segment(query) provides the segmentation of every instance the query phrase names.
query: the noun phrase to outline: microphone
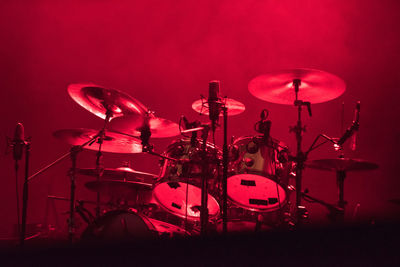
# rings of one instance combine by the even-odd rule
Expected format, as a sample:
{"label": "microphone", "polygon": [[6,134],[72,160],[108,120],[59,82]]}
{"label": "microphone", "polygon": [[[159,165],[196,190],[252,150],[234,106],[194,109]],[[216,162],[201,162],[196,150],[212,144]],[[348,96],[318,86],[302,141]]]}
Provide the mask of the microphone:
{"label": "microphone", "polygon": [[14,135],[13,144],[13,154],[14,160],[21,160],[23,153],[23,149],[25,145],[24,132],[24,126],[21,124],[23,123],[17,123]]}
{"label": "microphone", "polygon": [[353,135],[355,131],[358,131],[359,125],[359,120],[360,106],[360,102],[359,100],[356,104],[354,119],[352,125],[350,126],[339,140],[337,143],[340,146],[342,146],[348,138],[349,138]]}
{"label": "microphone", "polygon": [[270,137],[271,124],[272,124],[271,120],[267,120],[269,113],[267,109],[263,109],[260,114],[260,121],[257,122],[254,127],[256,131],[264,135],[263,136],[264,141],[268,141]]}
{"label": "microphone", "polygon": [[209,95],[208,99],[209,111],[209,119],[211,120],[212,124],[212,130],[215,131],[215,128],[217,123],[219,119],[220,109],[220,99],[219,95],[220,81],[216,80],[213,80],[209,82]]}
{"label": "microphone", "polygon": [[185,128],[185,129],[189,129],[192,128],[191,125],[184,114],[183,116],[182,114],[181,119],[183,121]]}

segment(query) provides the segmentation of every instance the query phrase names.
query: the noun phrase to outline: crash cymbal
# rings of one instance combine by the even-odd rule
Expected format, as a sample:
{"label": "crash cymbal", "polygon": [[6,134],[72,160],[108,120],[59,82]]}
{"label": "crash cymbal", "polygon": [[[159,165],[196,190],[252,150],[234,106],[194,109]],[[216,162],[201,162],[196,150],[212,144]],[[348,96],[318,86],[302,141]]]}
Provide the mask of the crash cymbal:
{"label": "crash cymbal", "polygon": [[151,137],[159,138],[172,137],[180,135],[179,126],[178,124],[167,119],[159,118],[152,115],[147,115],[143,116],[139,114],[131,114],[125,116],[119,117],[112,120],[109,125],[109,128],[115,131],[122,133],[128,134],[134,136],[140,136],[140,130],[147,122],[150,128]]}
{"label": "crash cymbal", "polygon": [[258,76],[250,81],[248,88],[251,94],[260,99],[266,101],[279,104],[293,105],[295,98],[295,92],[293,84],[293,79],[298,79],[302,82],[299,87],[298,100],[311,102],[312,104],[325,102],[336,98],[343,94],[346,88],[344,81],[335,75],[323,71],[311,69],[294,69],[290,70],[278,71]]}
{"label": "crash cymbal", "polygon": [[[115,169],[109,168],[104,169],[102,177],[106,178],[115,179],[127,179],[131,180],[135,179],[136,180],[153,179],[159,176],[157,176],[157,175],[144,172],[137,171],[132,169],[128,167],[120,167]],[[75,171],[80,174],[90,176],[97,177],[97,172],[95,168],[79,168]]]}
{"label": "crash cymbal", "polygon": [[106,179],[108,180],[92,181],[85,183],[85,187],[94,192],[97,192],[103,195],[107,195],[113,197],[129,200],[136,200],[137,194],[145,191],[150,192],[152,189],[152,184],[148,183],[133,181],[110,180]]}
{"label": "crash cymbal", "polygon": [[333,158],[329,159],[323,159],[313,160],[304,164],[310,168],[323,170],[334,171],[354,171],[371,170],[376,169],[379,167],[377,164],[360,159],[340,158]]}
{"label": "crash cymbal", "polygon": [[137,100],[127,94],[115,89],[106,88],[93,84],[71,84],[68,88],[68,92],[72,99],[84,108],[94,114],[103,119],[105,119],[107,109],[112,112],[112,117],[117,117],[130,114],[144,114],[147,112],[147,108]]}
{"label": "crash cymbal", "polygon": [[[103,152],[121,153],[142,153],[142,148],[141,142],[139,139],[121,134],[110,131],[106,131],[106,135],[103,142],[102,149]],[[65,129],[59,130],[53,133],[53,136],[71,145],[80,145],[86,142],[91,139],[98,134],[98,131],[92,129],[79,128],[75,129]],[[93,150],[97,151],[99,149],[99,145],[96,141],[89,145],[85,146],[84,148],[89,150]]]}
{"label": "crash cymbal", "polygon": [[[244,112],[245,110],[245,105],[240,102],[236,100],[228,98],[222,98],[221,101],[227,108],[227,112],[228,116],[231,116],[240,114]],[[200,99],[195,101],[192,105],[192,109],[197,112],[204,115],[209,115],[209,109],[208,102],[204,99]],[[221,111],[220,116],[223,116],[223,113]]]}

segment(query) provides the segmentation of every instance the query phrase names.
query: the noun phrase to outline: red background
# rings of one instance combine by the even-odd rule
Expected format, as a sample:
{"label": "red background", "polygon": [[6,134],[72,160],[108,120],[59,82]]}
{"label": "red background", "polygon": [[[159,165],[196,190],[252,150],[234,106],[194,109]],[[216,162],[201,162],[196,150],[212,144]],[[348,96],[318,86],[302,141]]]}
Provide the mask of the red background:
{"label": "red background", "polygon": [[[24,123],[26,136],[32,136],[30,174],[68,151],[69,146],[53,138],[52,132],[59,129],[80,127],[101,128],[102,121],[76,104],[67,94],[67,86],[71,83],[91,82],[124,91],[142,102],[159,116],[175,121],[184,113],[191,120],[199,118],[190,106],[201,94],[207,95],[209,81],[215,79],[221,80],[221,93],[246,104],[246,112],[229,119],[229,136],[254,135],[253,124],[258,120],[261,109],[268,108],[272,122],[271,134],[295,150],[295,137],[287,131],[296,121],[295,107],[262,102],[247,91],[247,83],[258,75],[281,69],[302,67],[320,69],[338,75],[347,83],[347,91],[340,97],[330,102],[313,105],[313,117],[304,116],[308,131],[304,137],[304,147],[308,147],[319,132],[338,138],[341,134],[341,106],[344,101],[345,128],[351,123],[356,100],[361,100],[361,116],[357,150],[352,152],[346,147],[346,156],[360,158],[378,163],[381,169],[369,172],[349,173],[346,181],[345,196],[349,203],[346,215],[351,218],[354,207],[359,203],[360,208],[357,219],[369,221],[396,218],[400,208],[387,201],[400,197],[398,173],[400,142],[398,93],[400,81],[399,68],[400,55],[399,4],[396,0],[352,1],[315,0],[247,1],[63,1],[3,1],[0,5],[0,58],[1,140],[13,135],[16,122]],[[56,213],[63,225],[67,208],[65,203],[55,202],[55,210],[48,207],[47,194],[69,196],[69,181],[66,174],[71,162],[67,160],[43,174],[30,184],[28,223],[42,222],[47,214],[54,220]],[[12,155],[2,155],[0,162],[1,177],[0,184],[0,233],[2,237],[11,235],[16,219],[15,184]],[[312,195],[330,202],[337,201],[335,173],[305,169],[304,187],[310,189]],[[132,168],[153,173],[158,173],[158,159],[148,155],[128,155],[106,154],[104,158],[105,167],[118,167],[122,161],[130,160]],[[312,223],[327,223],[324,208],[308,203]],[[92,167],[95,162],[95,153],[86,151],[79,155],[78,167]],[[79,176],[77,198],[92,200],[95,196],[82,186],[90,178]],[[311,159],[338,156],[331,146],[327,145],[311,154]],[[153,140],[157,151],[162,152],[175,138]],[[1,151],[5,151],[5,143],[1,142]],[[216,143],[221,146],[221,137]]]}

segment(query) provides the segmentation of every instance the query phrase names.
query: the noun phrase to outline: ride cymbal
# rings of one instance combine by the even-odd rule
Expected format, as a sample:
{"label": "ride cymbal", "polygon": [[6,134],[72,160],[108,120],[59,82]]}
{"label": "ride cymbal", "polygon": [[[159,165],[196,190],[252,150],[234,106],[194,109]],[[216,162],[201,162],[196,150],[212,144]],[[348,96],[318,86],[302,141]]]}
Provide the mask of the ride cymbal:
{"label": "ride cymbal", "polygon": [[[102,152],[123,153],[142,153],[142,147],[141,142],[139,139],[110,131],[106,131],[105,137],[103,141],[102,148]],[[98,133],[98,131],[92,129],[79,128],[75,129],[65,129],[59,130],[53,133],[53,136],[71,145],[81,145],[86,142],[95,137]],[[84,149],[93,150],[97,151],[99,148],[99,144],[96,139],[93,143],[88,145],[84,147]]]}
{"label": "ride cymbal", "polygon": [[252,95],[262,100],[273,103],[280,104],[293,105],[296,98],[293,82],[295,80],[300,80],[298,95],[298,100],[306,101],[312,104],[320,103],[332,100],[343,94],[346,88],[344,81],[338,77],[325,71],[310,69],[301,69],[286,70],[273,72],[263,75],[258,76],[251,80],[248,85],[248,89]]}
{"label": "ride cymbal", "polygon": [[146,107],[136,99],[121,91],[114,89],[106,88],[93,84],[72,84],[68,86],[68,92],[72,99],[85,109],[105,120],[107,111],[109,109],[112,118],[130,114],[144,114],[148,111]]}

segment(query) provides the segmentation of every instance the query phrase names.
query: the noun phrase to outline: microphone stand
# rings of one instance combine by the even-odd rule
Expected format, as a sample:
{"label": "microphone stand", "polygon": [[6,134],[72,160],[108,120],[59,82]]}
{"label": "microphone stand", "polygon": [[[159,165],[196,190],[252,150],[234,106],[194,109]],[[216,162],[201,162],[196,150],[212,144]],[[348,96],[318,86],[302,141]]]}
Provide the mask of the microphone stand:
{"label": "microphone stand", "polygon": [[224,130],[223,128],[224,134],[223,132],[224,137],[223,150],[223,167],[222,188],[222,216],[223,230],[223,234],[227,234],[227,219],[228,221],[227,214],[227,187],[228,165],[228,156],[229,158],[228,152],[229,154],[228,147],[228,142],[227,129],[228,125],[227,118],[227,109],[226,105],[223,105],[222,107],[224,122]]}
{"label": "microphone stand", "polygon": [[26,231],[27,211],[28,199],[28,185],[29,179],[28,181],[29,175],[28,177],[29,172],[29,168],[30,148],[30,142],[25,142],[25,170],[25,174],[23,188],[23,193],[22,214],[22,218],[20,236],[20,243],[21,247],[23,247],[25,239]]}
{"label": "microphone stand", "polygon": [[202,144],[201,148],[202,168],[202,172],[201,176],[202,180],[201,193],[201,198],[200,221],[200,234],[204,237],[207,233],[208,219],[209,216],[208,211],[208,183],[209,167],[206,147],[207,149],[207,141],[208,135],[210,128],[206,125],[204,125],[204,128],[202,132]]}

